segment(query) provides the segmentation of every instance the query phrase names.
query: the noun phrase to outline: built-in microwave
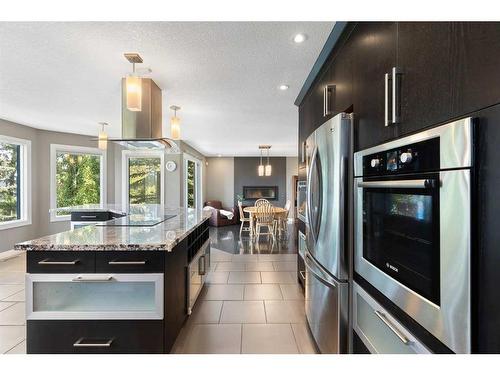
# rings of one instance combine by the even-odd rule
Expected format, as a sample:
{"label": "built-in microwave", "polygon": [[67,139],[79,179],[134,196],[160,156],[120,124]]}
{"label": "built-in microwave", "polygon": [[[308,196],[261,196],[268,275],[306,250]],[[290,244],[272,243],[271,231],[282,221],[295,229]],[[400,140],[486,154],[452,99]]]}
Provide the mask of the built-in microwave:
{"label": "built-in microwave", "polygon": [[375,287],[407,314],[457,354],[470,352],[470,272],[471,224],[472,119],[468,118],[387,143],[355,154],[355,272]]}
{"label": "built-in microwave", "polygon": [[297,217],[305,223],[306,223],[307,217],[307,209],[306,205],[307,199],[307,182],[305,181],[298,181],[297,186]]}

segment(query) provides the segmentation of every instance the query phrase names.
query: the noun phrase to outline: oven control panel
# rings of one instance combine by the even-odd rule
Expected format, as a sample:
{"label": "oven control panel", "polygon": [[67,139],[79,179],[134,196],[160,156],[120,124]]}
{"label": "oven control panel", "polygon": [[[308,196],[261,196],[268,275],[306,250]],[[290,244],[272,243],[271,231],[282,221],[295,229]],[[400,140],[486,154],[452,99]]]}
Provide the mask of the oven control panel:
{"label": "oven control panel", "polygon": [[407,145],[401,147],[378,152],[370,155],[363,156],[363,175],[367,176],[372,175],[388,175],[419,172],[438,171],[440,166],[439,138],[434,138],[424,141]]}

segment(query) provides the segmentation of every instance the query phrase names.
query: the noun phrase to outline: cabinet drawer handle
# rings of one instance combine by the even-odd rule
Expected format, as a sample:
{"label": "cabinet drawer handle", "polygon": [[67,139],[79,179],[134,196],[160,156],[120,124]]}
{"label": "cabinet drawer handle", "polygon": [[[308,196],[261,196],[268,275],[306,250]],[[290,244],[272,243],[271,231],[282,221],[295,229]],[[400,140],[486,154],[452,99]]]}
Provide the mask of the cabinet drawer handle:
{"label": "cabinet drawer handle", "polygon": [[384,105],[384,126],[386,126],[386,127],[390,125],[389,112],[389,85],[390,81],[389,74],[385,72],[384,78],[385,86],[384,84],[385,90],[385,95],[384,100],[385,98]]}
{"label": "cabinet drawer handle", "polygon": [[101,277],[103,276],[98,277],[92,276],[85,276],[87,277],[82,276],[78,276],[75,278],[71,280],[74,282],[108,282],[113,280],[113,277],[111,276],[107,276]]}
{"label": "cabinet drawer handle", "polygon": [[111,347],[111,345],[114,339],[109,339],[108,341],[104,342],[93,342],[95,343],[89,342],[83,343],[84,337],[83,337],[79,339],[73,344],[73,347]]}
{"label": "cabinet drawer handle", "polygon": [[81,215],[80,218],[89,218],[93,219],[97,218],[97,215]]}
{"label": "cabinet drawer handle", "polygon": [[146,260],[141,260],[143,261],[109,261],[108,264],[111,265],[144,265],[146,264]]}
{"label": "cabinet drawer handle", "polygon": [[305,275],[305,271],[299,271],[299,273],[303,280],[304,279],[305,280],[306,279]]}
{"label": "cabinet drawer handle", "polygon": [[328,85],[325,85],[323,90],[323,94],[324,104],[323,102],[324,107],[323,116],[325,117],[331,114],[332,112],[330,108],[330,102],[331,92],[335,89],[335,85],[331,84],[326,84]]}
{"label": "cabinet drawer handle", "polygon": [[400,84],[399,84],[401,77],[402,69],[398,67],[393,67],[392,70],[392,123],[397,124],[401,122],[401,118],[400,101],[401,97],[400,90]]}
{"label": "cabinet drawer handle", "polygon": [[41,265],[75,265],[80,262],[79,261],[78,259],[71,261],[51,261],[48,259],[44,259],[46,260],[39,261],[38,264]]}
{"label": "cabinet drawer handle", "polygon": [[399,338],[405,345],[409,345],[410,341],[409,340],[404,334],[399,331],[399,329],[394,326],[387,318],[384,313],[381,312],[377,310],[373,311],[381,321]]}

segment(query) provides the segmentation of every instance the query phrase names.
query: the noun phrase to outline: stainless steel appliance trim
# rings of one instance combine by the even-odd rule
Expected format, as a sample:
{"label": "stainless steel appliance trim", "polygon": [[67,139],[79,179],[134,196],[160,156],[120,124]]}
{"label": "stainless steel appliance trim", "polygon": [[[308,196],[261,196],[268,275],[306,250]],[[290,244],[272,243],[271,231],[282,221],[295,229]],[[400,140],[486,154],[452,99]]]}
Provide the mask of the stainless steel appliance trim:
{"label": "stainless steel appliance trim", "polygon": [[401,122],[401,115],[398,110],[400,105],[400,95],[397,82],[401,77],[402,69],[398,67],[393,67],[392,70],[392,123],[397,124]]}
{"label": "stainless steel appliance trim", "polygon": [[76,341],[73,345],[73,347],[111,347],[111,345],[114,340],[115,339],[109,339],[107,342],[103,343],[83,343],[81,342],[86,339],[83,337],[82,337]]}
{"label": "stainless steel appliance trim", "polygon": [[141,260],[143,261],[109,261],[108,264],[111,265],[144,265],[146,264],[146,260]]}
{"label": "stainless steel appliance trim", "polygon": [[[202,289],[206,279],[206,258],[210,263],[209,252],[207,254],[210,244],[210,239],[207,239],[192,259],[188,266],[187,287],[186,299],[187,307],[187,311],[188,315],[191,315],[193,307]],[[200,286],[196,292],[195,295],[191,295],[191,273],[194,268],[201,278]],[[202,257],[203,259],[203,272],[201,269],[201,262]]]}
{"label": "stainless steel appliance trim", "polygon": [[112,275],[104,276],[86,276],[80,275],[72,279],[73,282],[106,282],[113,281],[114,279]]}
{"label": "stainless steel appliance trim", "polygon": [[299,273],[303,280],[305,280],[306,276],[305,275],[305,271],[299,271]]}
{"label": "stainless steel appliance trim", "polygon": [[[152,320],[163,319],[164,315],[164,275],[161,273],[140,273],[112,274],[113,281],[117,283],[126,282],[150,282],[154,283],[155,292],[154,296],[155,300],[155,308],[148,311],[102,311],[98,310],[92,311],[66,311],[62,310],[54,311],[34,311],[34,283],[42,282],[59,283],[72,283],[74,279],[83,274],[56,274],[52,273],[42,274],[31,274],[27,273],[25,277],[26,293],[26,320],[100,320],[104,319],[115,320]],[[85,276],[106,277],[111,276],[108,274],[85,274]],[[90,282],[89,285],[94,285]]]}
{"label": "stainless steel appliance trim", "polygon": [[[408,346],[410,346],[415,353],[429,354],[431,353],[428,348],[424,345],[409,331],[400,323],[363,289],[355,282],[353,282],[353,329],[367,347],[371,353],[379,353],[378,348],[372,343],[358,323],[358,296],[364,300],[373,310],[383,313],[387,321],[408,339]],[[392,353],[383,353],[387,355]]]}
{"label": "stainless steel appliance trim", "polygon": [[49,259],[45,259],[38,262],[39,265],[75,265],[80,262],[79,261],[78,259],[71,261],[50,261]]}
{"label": "stainless steel appliance trim", "polygon": [[398,328],[393,325],[387,318],[384,313],[383,313],[378,310],[374,310],[375,315],[396,335],[403,343],[403,344],[408,345],[410,342],[408,338],[402,333],[398,330]]}
{"label": "stainless steel appliance trim", "polygon": [[414,180],[398,180],[376,181],[361,181],[357,183],[357,187],[368,188],[413,188],[422,189],[427,187],[429,179],[416,179]]}
{"label": "stainless steel appliance trim", "polygon": [[[312,219],[311,210],[312,205],[311,200],[311,189],[310,189],[312,177],[312,170],[313,170],[317,154],[317,146],[314,147],[312,154],[311,161],[310,165],[308,169],[307,178],[307,195],[306,206],[308,221]],[[311,235],[314,245],[316,242],[316,240],[314,232],[314,228],[307,232],[311,233]],[[308,224],[310,224],[309,221]],[[314,132],[313,135],[314,137]]]}
{"label": "stainless steel appliance trim", "polygon": [[[385,273],[363,258],[363,187],[358,187],[355,197],[355,271],[437,338],[455,352],[460,353],[471,353],[470,272],[471,230],[471,193],[470,170],[462,170],[440,171],[439,176],[441,186],[439,194],[440,226],[440,307],[415,292]],[[355,185],[362,180],[358,176],[355,180]]]}
{"label": "stainless steel appliance trim", "polygon": [[386,127],[390,125],[389,116],[389,74],[385,73],[384,77],[384,81],[385,87],[384,85],[385,90],[384,103],[384,126],[386,126]]}
{"label": "stainless steel appliance trim", "polygon": [[338,281],[337,281],[326,273],[327,272],[323,271],[321,267],[307,251],[306,250],[305,262],[307,267],[309,268],[310,272],[320,279],[326,284],[333,288],[336,288],[337,286]]}
{"label": "stainless steel appliance trim", "polygon": [[473,122],[471,117],[468,117],[409,136],[398,139],[390,142],[354,153],[354,170],[355,176],[363,176],[363,156],[396,148],[426,140],[438,137],[440,138],[440,169],[465,168],[472,166],[472,128]]}

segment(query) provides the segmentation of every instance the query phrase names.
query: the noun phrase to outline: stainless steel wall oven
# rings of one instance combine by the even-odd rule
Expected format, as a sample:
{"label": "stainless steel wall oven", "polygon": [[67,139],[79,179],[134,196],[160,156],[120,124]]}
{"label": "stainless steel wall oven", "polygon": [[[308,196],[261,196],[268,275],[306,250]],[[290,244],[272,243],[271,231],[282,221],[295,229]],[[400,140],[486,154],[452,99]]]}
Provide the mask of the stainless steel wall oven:
{"label": "stainless steel wall oven", "polygon": [[470,352],[470,287],[472,119],[468,118],[362,151],[355,154],[355,272],[365,279],[438,339],[455,352]]}

